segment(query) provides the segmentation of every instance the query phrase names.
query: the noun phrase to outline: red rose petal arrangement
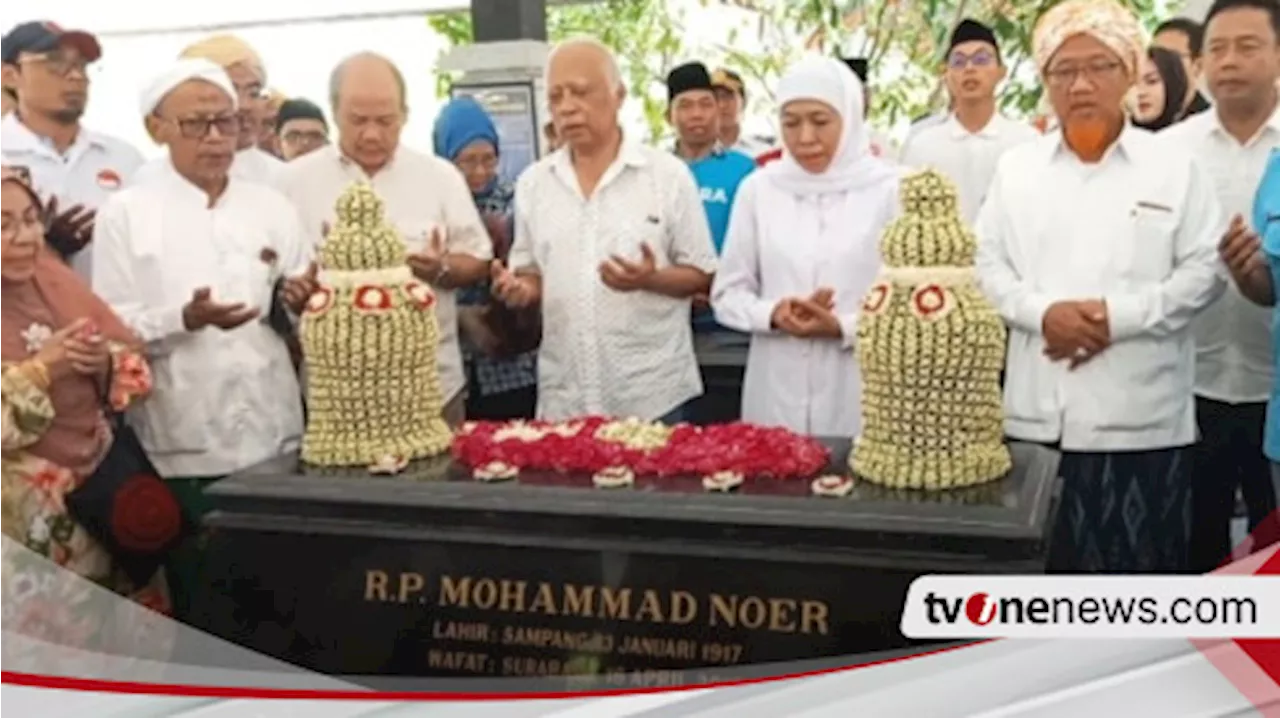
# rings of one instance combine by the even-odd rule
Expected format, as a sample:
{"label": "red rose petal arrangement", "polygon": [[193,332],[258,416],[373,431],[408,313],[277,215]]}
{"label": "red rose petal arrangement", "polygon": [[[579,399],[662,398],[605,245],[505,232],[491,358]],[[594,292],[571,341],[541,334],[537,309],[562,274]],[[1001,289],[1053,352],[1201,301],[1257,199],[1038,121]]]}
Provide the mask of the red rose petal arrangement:
{"label": "red rose petal arrangement", "polygon": [[600,417],[589,417],[562,423],[536,422],[470,422],[453,438],[452,455],[456,462],[473,470],[496,462],[529,470],[593,474],[612,467],[628,467],[638,475],[663,477],[708,475],[729,470],[747,477],[771,477],[785,479],[808,479],[827,466],[830,452],[820,442],[784,429],[737,423],[701,427],[685,424],[670,427],[633,420],[621,421]]}

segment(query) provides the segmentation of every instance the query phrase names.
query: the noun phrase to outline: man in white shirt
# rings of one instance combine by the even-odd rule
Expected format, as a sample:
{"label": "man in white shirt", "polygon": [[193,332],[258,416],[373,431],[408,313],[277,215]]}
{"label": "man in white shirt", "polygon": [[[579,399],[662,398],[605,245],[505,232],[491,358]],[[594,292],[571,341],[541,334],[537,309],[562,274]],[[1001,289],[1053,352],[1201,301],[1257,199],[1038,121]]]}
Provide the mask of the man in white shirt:
{"label": "man in white shirt", "polygon": [[494,294],[513,307],[541,302],[544,328],[539,357],[538,417],[556,421],[589,414],[671,421],[684,419],[683,407],[704,390],[693,350],[690,321],[691,297],[708,292],[716,257],[696,184],[685,163],[670,154],[623,137],[617,117],[626,93],[615,60],[606,48],[593,40],[575,40],[558,45],[548,60],[546,84],[549,108],[566,147],[528,169],[517,182],[515,236],[508,269],[494,265]]}
{"label": "man in white shirt", "polygon": [[1129,126],[1122,108],[1143,51],[1142,31],[1132,13],[1112,0],[1068,0],[1047,12],[1034,32],[1034,56],[1063,131],[1013,149],[1002,158],[977,224],[979,284],[1011,327],[1005,382],[1006,429],[1011,438],[1060,446],[1063,487],[1049,561],[1049,570],[1064,572],[1178,572],[1187,570],[1192,475],[1190,447],[1196,442],[1192,319],[1223,292],[1226,276],[1216,251],[1225,223],[1211,184],[1187,151],[1175,151],[1157,136]]}
{"label": "man in white shirt", "polygon": [[902,153],[902,163],[913,168],[933,167],[949,177],[957,187],[961,213],[967,223],[973,222],[985,196],[1000,156],[1010,148],[1039,137],[1031,126],[1006,118],[998,112],[996,94],[998,85],[1006,76],[995,35],[991,29],[973,20],[965,19],[956,28],[951,37],[944,76],[954,109],[944,122],[920,130],[910,138]]}
{"label": "man in white shirt", "polygon": [[[1274,382],[1270,310],[1247,300],[1233,284],[1224,295],[1193,323],[1197,345],[1196,390],[1200,436],[1193,520],[1193,569],[1208,573],[1229,557],[1232,549],[1229,524],[1234,512],[1237,486],[1243,493],[1252,530],[1277,508],[1263,445],[1266,406]],[[1220,0],[1211,7],[1205,25],[1205,76],[1216,103],[1211,109],[1170,127],[1160,135],[1172,146],[1191,149],[1207,173],[1228,216],[1251,225],[1254,197],[1272,151],[1280,145],[1280,109],[1275,81],[1280,78],[1280,8],[1274,0]]]}
{"label": "man in white shirt", "polygon": [[48,22],[27,22],[16,27],[3,37],[3,64],[4,86],[19,93],[17,108],[0,122],[0,152],[6,165],[26,166],[37,190],[46,201],[49,218],[48,242],[86,279],[90,276],[93,250],[86,246],[92,236],[94,212],[114,193],[133,180],[144,159],[136,149],[121,140],[83,128],[79,122],[86,108],[90,81],[88,67],[101,57],[101,48],[95,37],[83,31],[68,31]]}
{"label": "man in white shirt", "polygon": [[[244,41],[234,35],[214,35],[194,44],[181,51],[180,58],[204,59],[222,67],[232,81],[237,93],[240,127],[231,174],[235,178],[273,186],[279,181],[284,164],[281,160],[259,148],[258,143],[266,117],[269,112],[265,65],[256,51]],[[145,181],[169,169],[168,160],[160,159],[147,164],[141,173]]]}
{"label": "man in white shirt", "polygon": [[338,129],[338,141],[287,164],[280,186],[301,212],[304,227],[314,243],[320,242],[327,226],[335,220],[335,201],[352,182],[369,181],[385,203],[388,219],[399,230],[410,252],[409,264],[417,277],[435,287],[440,335],[437,358],[445,406],[444,419],[455,428],[465,419],[466,380],[459,346],[455,290],[474,284],[488,274],[493,247],[462,174],[453,164],[435,156],[417,152],[400,144],[400,133],[407,116],[404,77],[387,59],[371,54],[359,54],[340,63],[331,76],[332,113]]}
{"label": "man in white shirt", "polygon": [[[229,176],[239,124],[234,87],[221,68],[204,60],[180,60],[144,91],[141,108],[151,133],[167,146],[171,168],[162,175],[118,193],[101,209],[95,231],[94,289],[147,345],[154,381],[152,394],[132,410],[129,418],[150,458],[177,494],[189,519],[197,524],[208,506],[203,492],[211,481],[296,450],[302,436],[303,418],[299,386],[285,339],[265,321],[274,303],[288,294],[293,312],[299,311],[307,293],[297,287],[308,284],[309,249],[294,209],[277,191]],[[194,542],[174,555],[169,574],[179,619],[187,616],[201,558]]]}

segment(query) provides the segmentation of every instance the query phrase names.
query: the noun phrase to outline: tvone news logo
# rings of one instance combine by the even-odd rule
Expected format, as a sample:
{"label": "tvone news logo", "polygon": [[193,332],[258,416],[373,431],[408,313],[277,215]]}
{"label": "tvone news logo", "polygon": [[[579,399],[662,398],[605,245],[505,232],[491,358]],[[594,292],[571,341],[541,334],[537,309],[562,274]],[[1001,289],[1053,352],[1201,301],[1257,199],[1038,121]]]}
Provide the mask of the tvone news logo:
{"label": "tvone news logo", "polygon": [[999,601],[995,600],[987,592],[975,592],[966,597],[943,597],[931,591],[924,596],[926,620],[932,624],[955,624],[964,620],[976,626],[987,626],[997,619],[1000,613]]}

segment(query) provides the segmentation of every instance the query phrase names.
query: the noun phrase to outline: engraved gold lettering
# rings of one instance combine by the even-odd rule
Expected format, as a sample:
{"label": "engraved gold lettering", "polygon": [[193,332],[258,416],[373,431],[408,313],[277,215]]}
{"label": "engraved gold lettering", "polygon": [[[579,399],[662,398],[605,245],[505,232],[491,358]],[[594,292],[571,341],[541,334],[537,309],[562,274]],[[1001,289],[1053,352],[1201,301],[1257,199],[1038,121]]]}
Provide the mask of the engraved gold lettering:
{"label": "engraved gold lettering", "polygon": [[737,621],[738,598],[735,594],[727,599],[719,594],[712,593],[710,597],[711,613],[709,621],[711,626],[725,625],[731,628],[736,627]]}
{"label": "engraved gold lettering", "polygon": [[500,597],[498,610],[506,612],[525,613],[525,596],[526,582],[507,580],[500,581]]}
{"label": "engraved gold lettering", "polygon": [[448,621],[434,621],[432,631],[432,638],[447,639],[474,642],[489,642],[490,638],[491,627],[485,623],[468,623]]}
{"label": "engraved gold lettering", "polygon": [[409,603],[411,598],[416,597],[422,590],[425,585],[425,577],[419,573],[407,572],[409,573],[401,573],[399,577],[398,598],[400,603]]}
{"label": "engraved gold lettering", "polygon": [[608,587],[601,587],[601,618],[609,618],[623,620],[630,620],[631,612],[631,589],[627,588],[615,589]]}
{"label": "engraved gold lettering", "polygon": [[739,620],[744,627],[754,630],[759,629],[764,623],[767,617],[767,612],[765,602],[757,596],[750,596],[743,600],[739,609]]}
{"label": "engraved gold lettering", "polygon": [[377,570],[366,570],[366,577],[364,599],[366,601],[387,601],[387,595],[388,575],[385,571]]}
{"label": "engraved gold lettering", "polygon": [[796,629],[795,614],[797,603],[794,599],[778,598],[770,598],[769,603],[769,630],[774,632],[793,633]]}
{"label": "engraved gold lettering", "polygon": [[801,603],[802,618],[801,623],[801,632],[805,634],[816,633],[823,635],[829,635],[828,615],[829,609],[825,602],[813,600],[806,600]]}
{"label": "engraved gold lettering", "polygon": [[455,581],[453,577],[445,575],[441,577],[440,594],[438,602],[439,606],[456,606],[468,609],[470,601],[471,577],[463,577]]}
{"label": "engraved gold lettering", "polygon": [[489,663],[487,655],[482,653],[456,652],[433,650],[428,650],[428,667],[473,673],[486,673]]}
{"label": "engraved gold lettering", "polygon": [[[540,612],[552,616],[557,615],[554,593],[550,584],[544,583],[539,583],[533,602],[529,610],[534,613]],[[566,601],[568,595],[566,585]]]}
{"label": "engraved gold lettering", "polygon": [[671,593],[671,607],[669,621],[674,624],[687,624],[693,621],[697,614],[697,603],[693,595],[687,591],[679,590]]}
{"label": "engraved gold lettering", "polygon": [[497,602],[499,593],[497,582],[489,578],[481,578],[475,582],[474,588],[471,594],[472,601],[478,609],[489,610],[493,609]]}
{"label": "engraved gold lettering", "polygon": [[563,587],[563,614],[568,615],[578,615],[589,618],[594,617],[592,607],[594,606],[595,586],[579,586],[566,583]]}
{"label": "engraved gold lettering", "polygon": [[641,604],[635,615],[635,620],[640,621],[647,621],[660,624],[665,622],[660,601],[657,592],[652,590],[646,590],[643,594]]}

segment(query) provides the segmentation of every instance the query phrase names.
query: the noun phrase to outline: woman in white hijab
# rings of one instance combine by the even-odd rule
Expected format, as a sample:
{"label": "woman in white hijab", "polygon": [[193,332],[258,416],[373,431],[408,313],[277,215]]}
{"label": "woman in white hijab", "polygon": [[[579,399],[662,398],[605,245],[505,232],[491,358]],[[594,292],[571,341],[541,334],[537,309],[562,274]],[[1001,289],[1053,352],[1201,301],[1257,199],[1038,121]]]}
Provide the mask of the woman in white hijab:
{"label": "woman in white hijab", "polygon": [[849,68],[835,59],[810,57],[790,67],[778,84],[784,152],[782,159],[751,175],[741,186],[733,208],[721,262],[712,290],[712,305],[719,323],[752,335],[744,387],[742,413],[744,421],[785,427],[807,435],[851,437],[860,433],[861,380],[854,351],[859,308],[880,267],[879,242],[881,231],[897,212],[899,171],[871,155],[863,114],[861,84]]}

